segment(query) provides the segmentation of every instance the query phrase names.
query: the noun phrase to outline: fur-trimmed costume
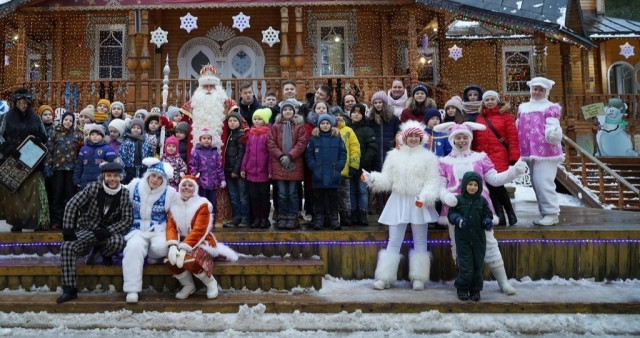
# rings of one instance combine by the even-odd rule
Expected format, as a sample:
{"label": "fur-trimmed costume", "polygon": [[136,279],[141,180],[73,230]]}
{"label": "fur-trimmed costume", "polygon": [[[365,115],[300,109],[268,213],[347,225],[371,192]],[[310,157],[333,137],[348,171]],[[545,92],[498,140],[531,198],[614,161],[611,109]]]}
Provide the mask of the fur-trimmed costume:
{"label": "fur-trimmed costume", "polygon": [[[145,258],[154,261],[164,258],[167,254],[166,235],[165,231],[166,227],[167,214],[170,205],[174,204],[179,198],[177,191],[167,185],[169,176],[173,174],[169,164],[165,164],[154,158],[147,158],[142,162],[149,168],[142,178],[137,178],[128,184],[129,195],[133,209],[133,221],[125,236],[126,244],[123,253],[122,267],[124,280],[123,291],[127,293],[139,293],[142,289],[142,277]],[[162,185],[153,189],[149,186],[148,179],[152,173],[158,173],[163,177]],[[137,294],[134,299],[128,296],[127,302],[137,302]],[[159,173],[161,169],[165,174]]]}
{"label": "fur-trimmed costume", "polygon": [[[218,77],[216,69],[210,65],[204,65],[200,72],[199,86],[195,91],[190,102],[192,117],[192,141],[194,146],[197,142],[200,131],[204,128],[209,128],[215,134],[212,138],[212,146],[221,151],[222,143],[222,138],[223,122],[225,118],[224,107],[224,103],[227,97]],[[207,93],[203,87],[205,85],[213,85],[214,87]]]}
{"label": "fur-trimmed costume", "polygon": [[[429,279],[431,255],[427,250],[427,223],[436,221],[438,217],[434,205],[439,196],[439,192],[443,188],[442,179],[438,173],[438,158],[430,151],[422,146],[428,137],[424,134],[424,125],[414,121],[409,121],[401,126],[403,136],[400,148],[391,150],[388,154],[381,172],[365,173],[365,180],[374,193],[390,191],[391,195],[384,208],[378,222],[389,226],[389,240],[387,248],[380,253],[376,270],[374,288],[379,289],[388,288],[395,279],[400,259],[400,250],[404,237],[407,225],[411,223],[414,248],[410,255],[410,267],[409,276],[412,281],[414,290],[421,290]],[[421,144],[412,147],[403,142],[408,134],[421,136]],[[425,204],[419,208],[416,204],[417,199]]]}

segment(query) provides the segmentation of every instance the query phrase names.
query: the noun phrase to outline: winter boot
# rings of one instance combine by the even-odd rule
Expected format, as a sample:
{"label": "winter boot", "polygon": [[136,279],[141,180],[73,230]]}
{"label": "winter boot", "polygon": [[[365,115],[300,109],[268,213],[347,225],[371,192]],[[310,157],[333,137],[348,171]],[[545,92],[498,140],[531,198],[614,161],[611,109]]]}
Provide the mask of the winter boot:
{"label": "winter boot", "polygon": [[360,210],[352,210],[351,213],[350,223],[355,226],[360,225]]}
{"label": "winter boot", "polygon": [[195,285],[192,277],[192,273],[186,270],[178,275],[173,275],[180,283],[183,287],[180,291],[176,293],[176,299],[185,299],[187,298],[196,291]]}
{"label": "winter boot", "polygon": [[198,279],[200,279],[207,288],[207,298],[209,299],[213,299],[217,298],[218,294],[218,284],[216,280],[213,276],[207,276],[207,273],[203,271],[203,272],[200,273],[195,275]]}
{"label": "winter boot", "polygon": [[[332,211],[330,217],[330,227],[334,230],[340,230],[341,228],[341,223],[343,222],[339,222],[338,217],[338,212],[336,211]],[[347,219],[350,219],[350,215],[349,216],[348,214]],[[341,217],[340,217],[341,219],[343,218]]]}
{"label": "winter boot", "polygon": [[319,212],[314,216],[313,223],[313,229],[316,230],[320,230],[323,228],[324,224],[324,213],[320,212]]}
{"label": "winter boot", "polygon": [[457,289],[457,295],[458,299],[462,301],[466,301],[469,300],[469,294],[468,290]]}
{"label": "winter boot", "polygon": [[63,289],[63,294],[59,297],[57,298],[56,302],[59,303],[63,303],[77,298],[77,288],[70,287],[64,286]]}
{"label": "winter boot", "polygon": [[480,296],[480,291],[478,290],[472,290],[471,289],[470,294],[469,298],[473,301],[476,302],[480,301],[481,297]]}
{"label": "winter boot", "polygon": [[137,292],[128,292],[126,298],[126,303],[133,304],[137,303],[139,298]]}
{"label": "winter boot", "polygon": [[542,219],[533,221],[534,225],[541,226],[546,226],[555,225],[559,223],[559,221],[558,214],[546,214]]}
{"label": "winter boot", "polygon": [[508,220],[509,226],[514,226],[517,222],[517,218],[515,214],[513,206],[510,199],[508,191],[507,192],[506,188],[502,190],[500,198],[500,202],[504,208],[506,216]]}
{"label": "winter boot", "polygon": [[496,206],[493,206],[497,208],[495,210],[496,216],[498,217],[498,221],[499,220],[497,225],[501,226],[505,226],[507,225],[504,211],[501,204],[496,207]]}
{"label": "winter boot", "polygon": [[279,214],[278,215],[276,227],[278,229],[287,229],[287,224],[288,220],[287,215]]}
{"label": "winter boot", "polygon": [[[349,211],[340,211],[340,226],[343,227],[348,227],[352,225],[351,220],[351,212]],[[336,228],[334,227],[332,223],[332,227]]]}
{"label": "winter boot", "polygon": [[509,284],[504,265],[503,261],[504,260],[500,259],[489,263],[488,265],[502,292],[508,295],[514,295],[517,291]]}
{"label": "winter boot", "polygon": [[509,226],[512,226],[516,224],[517,222],[517,218],[512,206],[510,204],[509,206],[505,206],[506,214],[509,224]]}
{"label": "winter boot", "polygon": [[365,226],[369,226],[369,225],[367,217],[367,210],[365,209],[361,209],[363,210],[359,210],[359,222],[358,220],[359,225]]}
{"label": "winter boot", "polygon": [[389,252],[385,249],[382,249],[378,255],[378,260],[375,272],[375,281],[373,284],[373,288],[377,290],[382,290],[390,287],[393,282],[397,280],[397,274],[398,268],[402,255]]}
{"label": "winter boot", "polygon": [[428,252],[420,252],[418,253],[411,249],[409,256],[409,278],[412,282],[413,290],[419,291],[424,289],[424,286],[427,281],[429,281],[430,273],[431,254]]}

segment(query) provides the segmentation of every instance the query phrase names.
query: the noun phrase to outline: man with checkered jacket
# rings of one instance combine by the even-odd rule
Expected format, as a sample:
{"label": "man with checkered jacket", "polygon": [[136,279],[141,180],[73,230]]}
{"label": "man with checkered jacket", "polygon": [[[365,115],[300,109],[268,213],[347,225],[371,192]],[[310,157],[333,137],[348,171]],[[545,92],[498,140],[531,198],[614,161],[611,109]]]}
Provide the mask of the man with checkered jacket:
{"label": "man with checkered jacket", "polygon": [[57,303],[62,303],[77,298],[76,271],[76,260],[78,256],[84,254],[93,247],[99,246],[102,254],[108,257],[121,251],[125,245],[124,234],[133,221],[132,208],[128,190],[120,184],[121,179],[122,167],[118,162],[105,162],[100,167],[102,173],[97,182],[92,182],[84,189],[75,195],[66,205],[63,220],[63,235],[64,241],[61,247],[61,262],[63,278],[63,294],[57,299]]}

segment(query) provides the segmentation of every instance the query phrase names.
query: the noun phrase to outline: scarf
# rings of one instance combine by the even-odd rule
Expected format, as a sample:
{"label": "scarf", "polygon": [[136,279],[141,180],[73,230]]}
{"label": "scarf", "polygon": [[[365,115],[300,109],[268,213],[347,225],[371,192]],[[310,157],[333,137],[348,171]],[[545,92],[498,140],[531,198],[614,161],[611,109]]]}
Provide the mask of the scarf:
{"label": "scarf", "polygon": [[482,105],[482,101],[466,101],[468,102],[463,102],[463,106],[467,114],[478,114],[478,110],[481,106]]}
{"label": "scarf", "polygon": [[[292,148],[292,134],[291,121],[282,121],[283,126],[282,143],[282,149],[283,153],[288,155]],[[282,166],[285,171],[292,171],[294,167],[293,162],[290,163],[292,164],[287,167]]]}

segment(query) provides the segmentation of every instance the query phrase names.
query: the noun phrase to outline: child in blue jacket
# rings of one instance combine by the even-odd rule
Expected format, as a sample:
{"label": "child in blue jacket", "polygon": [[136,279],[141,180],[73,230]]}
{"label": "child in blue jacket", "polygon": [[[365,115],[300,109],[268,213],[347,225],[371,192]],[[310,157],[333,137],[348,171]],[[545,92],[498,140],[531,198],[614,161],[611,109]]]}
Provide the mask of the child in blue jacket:
{"label": "child in blue jacket", "polygon": [[96,181],[101,173],[99,166],[104,162],[113,162],[117,156],[113,148],[104,141],[105,131],[103,126],[98,124],[85,125],[85,130],[89,131],[89,137],[86,143],[80,150],[74,170],[73,181],[74,185],[80,189],[84,189],[88,183]]}
{"label": "child in blue jacket", "polygon": [[452,148],[450,143],[448,140],[448,134],[443,132],[437,132],[433,131],[434,127],[442,122],[442,116],[439,110],[434,108],[429,108],[425,110],[424,118],[424,122],[426,126],[425,132],[428,136],[427,142],[425,144],[425,148],[430,149],[436,156],[441,157],[447,156],[451,152]]}

